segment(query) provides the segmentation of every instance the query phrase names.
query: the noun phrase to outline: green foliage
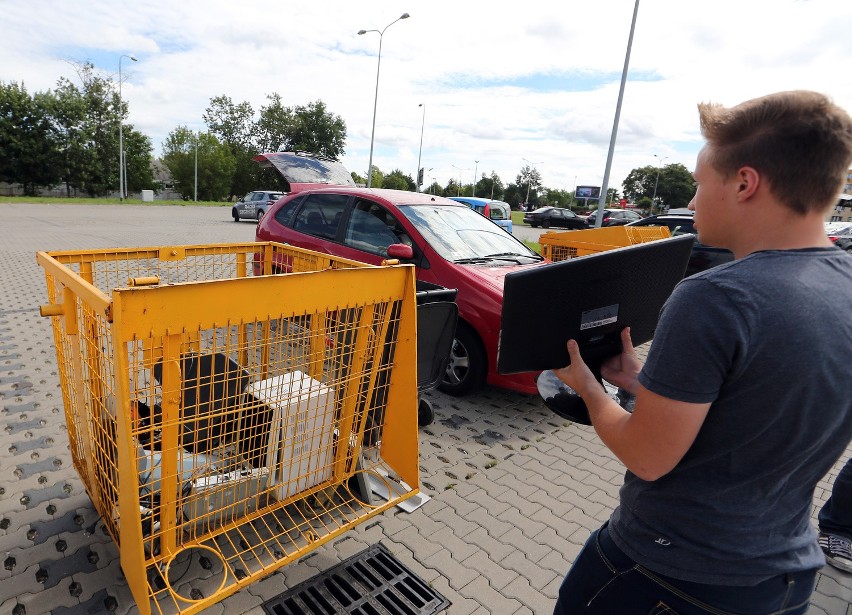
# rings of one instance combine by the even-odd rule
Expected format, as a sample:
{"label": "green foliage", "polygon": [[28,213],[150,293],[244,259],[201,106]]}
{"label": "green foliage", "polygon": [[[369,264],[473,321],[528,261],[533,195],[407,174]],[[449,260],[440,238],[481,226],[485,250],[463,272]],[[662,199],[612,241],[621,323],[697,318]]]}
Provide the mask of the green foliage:
{"label": "green foliage", "polygon": [[[30,97],[22,86],[15,84],[0,84],[0,104],[4,105],[0,125],[0,159],[0,174],[5,181],[23,184],[26,193],[35,194],[39,188],[64,183],[69,194],[80,191],[91,196],[107,195],[119,188],[119,123],[127,116],[127,104],[120,99],[117,84],[110,78],[97,73],[91,62],[75,66],[79,80],[79,85],[64,77],[59,79],[55,90],[43,92]],[[148,137],[134,130],[132,126],[122,127],[128,183],[132,190],[153,187],[153,179],[150,166],[152,148]]]}
{"label": "green foliage", "polygon": [[381,187],[384,188],[401,190],[414,191],[417,186],[411,176],[404,174],[400,169],[395,169],[383,178]]}
{"label": "green foliage", "polygon": [[686,206],[695,194],[694,180],[689,170],[683,164],[675,163],[660,168],[655,166],[647,166],[634,169],[629,173],[622,186],[626,197],[637,203],[643,196],[652,200],[656,192],[656,206],[668,205],[670,208]]}
{"label": "green foliage", "polygon": [[236,163],[229,147],[221,142],[211,133],[202,133],[197,135],[182,125],[170,133],[163,145],[163,162],[168,168],[174,181],[175,189],[185,200],[191,200],[195,197],[196,149],[196,138],[198,159],[197,167],[198,179],[198,200],[218,201],[229,195]]}
{"label": "green foliage", "polygon": [[34,195],[38,186],[57,183],[60,177],[56,156],[56,146],[57,136],[49,117],[49,112],[43,95],[30,97],[23,86],[16,83],[4,84],[0,83],[0,181],[23,183],[25,194]]}

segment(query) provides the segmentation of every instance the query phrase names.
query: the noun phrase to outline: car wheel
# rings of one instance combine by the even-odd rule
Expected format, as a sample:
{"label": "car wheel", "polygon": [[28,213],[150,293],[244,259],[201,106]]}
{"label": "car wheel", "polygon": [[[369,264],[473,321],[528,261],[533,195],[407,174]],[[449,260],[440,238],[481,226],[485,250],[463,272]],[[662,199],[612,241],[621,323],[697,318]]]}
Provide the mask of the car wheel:
{"label": "car wheel", "polygon": [[542,223],[542,228],[544,228],[546,229],[550,227],[550,223],[548,220],[544,220]]}
{"label": "car wheel", "polygon": [[851,244],[849,248],[848,246],[845,250],[847,253],[848,254],[852,255],[852,246]]}
{"label": "car wheel", "polygon": [[260,209],[262,210],[258,210],[256,214],[256,218],[257,222],[260,222],[262,219],[265,213],[264,210]]}
{"label": "car wheel", "polygon": [[480,388],[484,384],[486,373],[486,356],[478,335],[467,326],[459,323],[452,346],[448,363],[444,377],[438,388],[445,393],[456,396],[466,395]]}
{"label": "car wheel", "polygon": [[534,223],[530,223],[530,226],[533,228],[537,228],[538,226],[538,224]]}
{"label": "car wheel", "polygon": [[232,210],[232,215],[234,222],[239,222],[239,215],[236,209],[234,207]]}

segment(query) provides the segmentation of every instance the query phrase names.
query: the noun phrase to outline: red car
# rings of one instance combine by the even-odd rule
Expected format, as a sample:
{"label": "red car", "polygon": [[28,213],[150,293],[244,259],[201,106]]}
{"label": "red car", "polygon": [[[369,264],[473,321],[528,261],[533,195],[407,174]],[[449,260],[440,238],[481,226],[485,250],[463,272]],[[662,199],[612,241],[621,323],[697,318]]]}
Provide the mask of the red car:
{"label": "red car", "polygon": [[339,162],[293,152],[259,154],[254,160],[262,166],[276,168],[289,183],[289,193],[275,203],[257,226],[256,240],[281,242],[316,251],[377,265],[390,256],[415,265],[418,280],[458,290],[459,321],[447,370],[439,389],[454,395],[462,395],[475,391],[485,383],[530,394],[536,394],[535,373],[500,375],[495,371],[502,306],[503,279],[508,272],[541,265],[547,261],[512,236],[462,203],[427,194],[405,191],[357,187]]}

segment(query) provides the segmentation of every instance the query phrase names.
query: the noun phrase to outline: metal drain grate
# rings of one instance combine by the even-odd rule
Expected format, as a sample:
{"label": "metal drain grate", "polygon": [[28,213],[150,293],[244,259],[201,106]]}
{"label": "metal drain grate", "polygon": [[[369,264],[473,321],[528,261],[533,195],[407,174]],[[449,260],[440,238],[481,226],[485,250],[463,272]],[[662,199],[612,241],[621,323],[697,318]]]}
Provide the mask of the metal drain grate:
{"label": "metal drain grate", "polygon": [[450,602],[410,571],[381,544],[372,546],[315,577],[296,586],[263,604],[264,609],[268,615],[429,615],[437,613],[450,606]]}

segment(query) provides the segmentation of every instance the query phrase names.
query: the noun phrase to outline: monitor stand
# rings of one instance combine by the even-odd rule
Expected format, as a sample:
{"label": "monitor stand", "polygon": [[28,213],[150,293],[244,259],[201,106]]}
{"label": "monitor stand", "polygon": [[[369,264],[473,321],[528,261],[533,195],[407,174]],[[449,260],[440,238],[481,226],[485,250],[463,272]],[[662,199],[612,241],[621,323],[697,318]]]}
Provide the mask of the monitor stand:
{"label": "monitor stand", "polygon": [[[537,379],[537,388],[546,406],[558,415],[573,422],[585,425],[592,424],[586,405],[581,396],[574,390],[558,378],[552,370],[547,370],[540,373]],[[627,411],[631,413],[635,402],[635,396],[625,389],[617,388],[602,380],[600,376],[600,365],[590,366],[597,380],[603,385],[608,395]]]}

